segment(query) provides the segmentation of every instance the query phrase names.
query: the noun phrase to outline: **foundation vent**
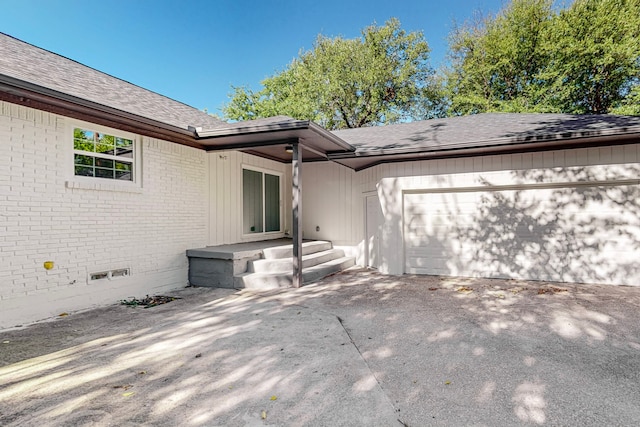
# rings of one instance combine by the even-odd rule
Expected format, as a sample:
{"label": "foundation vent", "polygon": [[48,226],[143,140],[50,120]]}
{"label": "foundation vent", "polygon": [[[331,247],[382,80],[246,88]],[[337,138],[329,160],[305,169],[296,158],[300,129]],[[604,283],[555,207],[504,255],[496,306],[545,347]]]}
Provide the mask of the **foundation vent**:
{"label": "foundation vent", "polygon": [[92,282],[104,280],[113,280],[130,276],[130,268],[120,268],[122,269],[117,269],[90,273],[88,278],[89,282]]}

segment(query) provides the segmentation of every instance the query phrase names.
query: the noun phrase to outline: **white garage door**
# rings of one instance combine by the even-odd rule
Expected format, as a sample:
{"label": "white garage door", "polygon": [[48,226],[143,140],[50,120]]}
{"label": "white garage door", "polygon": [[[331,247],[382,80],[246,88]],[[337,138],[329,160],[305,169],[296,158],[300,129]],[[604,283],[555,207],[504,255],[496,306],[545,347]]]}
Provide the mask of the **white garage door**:
{"label": "white garage door", "polygon": [[405,272],[416,274],[454,275],[478,277],[518,278],[538,280],[598,283],[640,284],[640,228],[638,222],[637,201],[628,197],[637,197],[638,186],[589,186],[576,184],[570,187],[544,188],[539,186],[516,189],[498,189],[491,191],[473,191],[429,192],[404,194],[404,222]]}

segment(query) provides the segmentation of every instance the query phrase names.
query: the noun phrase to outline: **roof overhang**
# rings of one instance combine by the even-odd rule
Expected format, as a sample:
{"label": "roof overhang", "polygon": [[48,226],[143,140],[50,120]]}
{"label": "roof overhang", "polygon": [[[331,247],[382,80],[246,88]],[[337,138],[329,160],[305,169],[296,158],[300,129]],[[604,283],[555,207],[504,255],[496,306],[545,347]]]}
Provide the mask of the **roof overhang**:
{"label": "roof overhang", "polygon": [[262,157],[282,162],[291,162],[291,154],[285,148],[293,143],[301,144],[304,161],[327,160],[329,154],[336,152],[352,152],[356,149],[323,128],[310,121],[295,120],[288,117],[280,117],[243,122],[231,123],[228,127],[205,130],[192,128],[184,129],[41,86],[5,75],[0,74],[0,100],[81,120],[209,151],[222,150],[238,150]]}
{"label": "roof overhang", "polygon": [[203,148],[195,139],[194,132],[110,107],[17,79],[0,73],[0,100],[78,119],[119,129],[198,148]]}
{"label": "roof overhang", "polygon": [[355,147],[337,135],[308,120],[297,120],[284,116],[233,123],[221,128],[209,129],[181,128],[11,77],[0,73],[0,100],[98,124],[209,151],[236,150],[281,162],[290,162],[292,156],[286,146],[296,143],[301,144],[303,161],[321,161],[330,160],[355,170],[361,170],[383,163],[531,152],[612,145],[640,143],[640,128],[637,124],[622,128],[600,129],[580,129],[574,132],[549,133],[492,138],[488,140],[460,139],[445,145],[433,146],[416,146],[401,148],[366,147],[354,142]]}
{"label": "roof overhang", "polygon": [[358,151],[351,153],[330,153],[328,159],[358,171],[384,163],[423,160],[456,158],[534,152],[593,147],[612,145],[620,145],[640,143],[640,129],[634,129],[623,133],[610,132],[603,135],[568,137],[548,136],[548,139],[538,138],[525,139],[518,141],[509,140],[497,141],[478,141],[473,147],[467,144],[463,147],[435,148],[425,148],[418,150],[380,150]]}
{"label": "roof overhang", "polygon": [[261,119],[230,124],[229,127],[209,130],[198,130],[197,135],[197,140],[207,151],[228,150],[238,150],[259,156],[282,162],[291,162],[291,153],[286,150],[287,146],[297,142],[301,145],[303,153],[302,157],[304,161],[318,161],[327,160],[331,154],[342,153],[353,153],[356,149],[340,138],[316,124],[307,120],[297,120],[286,117],[277,117],[270,119]]}

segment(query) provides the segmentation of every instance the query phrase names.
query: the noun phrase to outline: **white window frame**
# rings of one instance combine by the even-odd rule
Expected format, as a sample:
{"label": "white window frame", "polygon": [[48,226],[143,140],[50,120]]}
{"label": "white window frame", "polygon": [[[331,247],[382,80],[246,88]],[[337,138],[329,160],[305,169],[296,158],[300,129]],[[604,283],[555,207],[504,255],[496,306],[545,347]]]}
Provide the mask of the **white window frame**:
{"label": "white window frame", "polygon": [[[281,172],[245,164],[241,164],[240,177],[241,187],[243,192],[241,199],[241,216],[242,238],[248,238],[260,236],[267,236],[281,234],[283,233],[284,223],[283,188],[284,180],[284,174]],[[262,173],[262,188],[263,194],[262,200],[262,212],[263,230],[265,227],[266,222],[265,201],[264,193],[265,189],[265,174],[276,176],[279,178],[279,230],[277,231],[245,233],[244,228],[244,188],[243,171],[246,170]]]}
{"label": "white window frame", "polygon": [[[113,191],[125,191],[139,192],[142,186],[142,151],[141,136],[136,134],[88,122],[73,120],[69,120],[66,129],[65,145],[68,149],[66,151],[68,178],[66,184],[68,188],[78,188]],[[97,177],[83,176],[75,174],[75,154],[79,154],[90,155],[96,158],[118,159],[118,156],[105,155],[98,153],[91,153],[74,149],[74,131],[76,128],[105,134],[133,141],[133,158],[120,158],[132,163],[132,180],[121,180]]]}

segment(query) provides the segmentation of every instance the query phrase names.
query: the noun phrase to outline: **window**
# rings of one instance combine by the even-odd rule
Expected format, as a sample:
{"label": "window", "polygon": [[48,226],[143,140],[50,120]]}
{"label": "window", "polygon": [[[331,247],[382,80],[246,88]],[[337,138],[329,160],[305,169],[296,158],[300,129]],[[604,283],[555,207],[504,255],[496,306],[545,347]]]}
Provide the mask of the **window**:
{"label": "window", "polygon": [[80,128],[74,128],[74,175],[125,181],[134,181],[134,140]]}
{"label": "window", "polygon": [[275,232],[281,231],[280,216],[280,176],[248,169],[243,169],[243,230],[244,234]]}

